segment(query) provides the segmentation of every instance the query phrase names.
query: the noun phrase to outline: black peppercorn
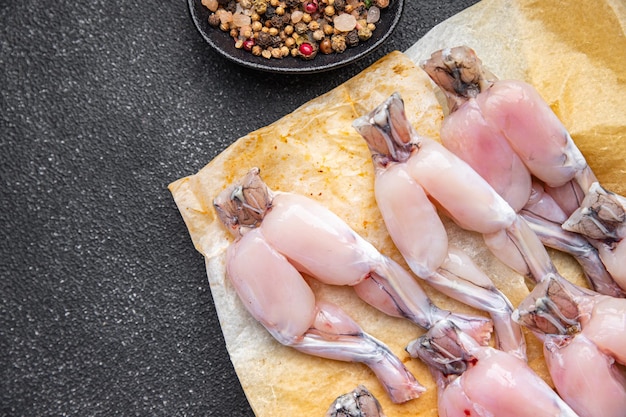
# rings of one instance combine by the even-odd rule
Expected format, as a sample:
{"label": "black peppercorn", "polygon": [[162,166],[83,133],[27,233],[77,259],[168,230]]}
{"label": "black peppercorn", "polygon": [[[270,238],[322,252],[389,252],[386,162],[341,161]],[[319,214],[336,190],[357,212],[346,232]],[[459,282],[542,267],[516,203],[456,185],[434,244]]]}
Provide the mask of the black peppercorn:
{"label": "black peppercorn", "polygon": [[255,43],[263,48],[274,47],[279,47],[282,41],[279,35],[273,36],[268,33],[264,32],[259,32],[258,38]]}
{"label": "black peppercorn", "polygon": [[354,29],[346,34],[345,39],[346,37],[346,43],[349,47],[353,47],[357,45],[359,42],[358,30]]}
{"label": "black peppercorn", "polygon": [[256,41],[257,45],[261,46],[262,48],[266,48],[272,45],[272,37],[269,33],[263,32],[259,32],[258,37]]}
{"label": "black peppercorn", "polygon": [[230,0],[225,7],[225,10],[234,14],[237,9],[237,1],[235,0]]}
{"label": "black peppercorn", "polygon": [[265,14],[266,18],[270,19],[275,16],[277,16],[276,12],[276,8],[268,4],[266,9]]}
{"label": "black peppercorn", "polygon": [[272,27],[274,27],[278,29],[282,29],[284,26],[286,24],[284,19],[283,16],[275,15],[271,17],[270,20]]}

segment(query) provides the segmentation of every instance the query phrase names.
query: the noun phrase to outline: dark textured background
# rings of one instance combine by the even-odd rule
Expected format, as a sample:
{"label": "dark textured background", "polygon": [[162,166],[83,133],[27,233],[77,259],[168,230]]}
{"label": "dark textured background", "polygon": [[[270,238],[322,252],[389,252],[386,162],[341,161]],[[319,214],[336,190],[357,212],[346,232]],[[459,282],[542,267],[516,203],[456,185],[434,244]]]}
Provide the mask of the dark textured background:
{"label": "dark textured background", "polygon": [[315,75],[286,76],[260,73],[231,64],[206,45],[191,23],[184,0],[141,2],[134,0],[109,0],[36,2],[32,0],[1,0],[0,5],[0,82],[1,88],[0,179],[0,416],[253,416],[228,359],[200,254],[194,250],[186,228],[166,187],[173,180],[196,172],[238,137],[274,121],[314,97],[333,88],[391,50],[405,50],[439,22],[476,2],[469,0],[425,1],[407,0],[404,16],[392,38],[372,55],[350,67]]}

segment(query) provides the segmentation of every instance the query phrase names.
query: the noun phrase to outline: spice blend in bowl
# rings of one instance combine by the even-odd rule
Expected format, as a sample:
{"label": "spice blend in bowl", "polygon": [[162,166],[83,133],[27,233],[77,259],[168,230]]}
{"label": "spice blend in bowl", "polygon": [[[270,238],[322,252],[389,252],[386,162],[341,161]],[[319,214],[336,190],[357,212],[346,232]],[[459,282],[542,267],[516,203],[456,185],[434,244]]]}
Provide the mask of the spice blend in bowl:
{"label": "spice blend in bowl", "polygon": [[297,73],[317,72],[340,67],[363,57],[381,45],[395,28],[401,16],[403,0],[189,0],[191,15],[202,36],[224,56],[240,64],[262,70]]}
{"label": "spice blend in bowl", "polygon": [[342,53],[350,46],[355,46],[370,39],[380,18],[381,10],[389,6],[389,0],[368,0],[364,1],[352,0],[202,0],[202,5],[212,12],[208,19],[210,25],[230,34],[235,43],[235,48],[241,48],[268,59],[291,56],[306,59],[313,59],[319,51],[324,54]]}

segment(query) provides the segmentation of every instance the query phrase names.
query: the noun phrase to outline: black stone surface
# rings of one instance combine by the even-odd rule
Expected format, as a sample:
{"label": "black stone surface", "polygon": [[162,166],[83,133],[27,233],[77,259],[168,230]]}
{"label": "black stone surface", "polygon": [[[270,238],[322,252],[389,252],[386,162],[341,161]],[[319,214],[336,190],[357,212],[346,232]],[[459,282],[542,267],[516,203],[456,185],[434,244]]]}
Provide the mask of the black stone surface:
{"label": "black stone surface", "polygon": [[173,180],[196,172],[236,139],[283,116],[314,97],[333,88],[392,50],[405,50],[437,23],[476,2],[470,0],[408,1],[397,30],[384,46],[354,65],[316,75],[288,75],[261,73],[238,66],[220,56],[204,42],[191,22],[185,0],[149,2],[110,0],[36,2],[31,0],[5,0],[0,3],[0,179],[0,416],[253,416],[228,358],[200,254],[195,250],[167,187]]}

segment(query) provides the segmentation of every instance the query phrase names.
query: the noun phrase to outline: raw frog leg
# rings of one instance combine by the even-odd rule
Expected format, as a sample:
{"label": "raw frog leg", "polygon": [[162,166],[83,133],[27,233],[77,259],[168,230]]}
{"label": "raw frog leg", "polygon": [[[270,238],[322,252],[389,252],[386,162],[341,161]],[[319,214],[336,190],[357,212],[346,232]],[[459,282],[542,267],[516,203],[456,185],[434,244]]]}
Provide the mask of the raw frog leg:
{"label": "raw frog leg", "polygon": [[[558,274],[544,246],[529,226],[493,188],[475,171],[466,163],[435,140],[418,135],[406,118],[403,101],[398,94],[394,94],[358,123],[358,129],[368,143],[376,167],[401,165],[410,179],[421,187],[425,193],[439,205],[456,224],[465,229],[481,233],[489,249],[504,263],[523,275],[529,276],[539,283],[546,276]],[[412,263],[419,265],[423,264],[423,258]],[[410,243],[395,242],[399,247]],[[432,269],[432,265],[426,265],[426,272]],[[424,273],[417,268],[416,274]],[[407,260],[410,266],[412,261]]]}
{"label": "raw frog leg", "polygon": [[559,187],[551,187],[545,184],[544,187],[546,192],[562,209],[566,215],[571,215],[581,204],[586,193],[573,181],[571,181]]}
{"label": "raw frog leg", "polygon": [[615,280],[626,291],[626,198],[606,190],[598,183],[594,183],[580,206],[563,225],[563,228],[586,236],[598,249],[600,257]]}
{"label": "raw frog leg", "polygon": [[568,253],[574,257],[582,267],[590,287],[599,293],[616,297],[626,297],[623,284],[625,278],[622,276],[603,259],[599,243],[578,232],[574,229],[566,230],[563,225],[567,220],[567,215],[545,190],[541,184],[534,180],[531,195],[525,207],[520,211],[520,215],[524,218],[546,246]]}
{"label": "raw frog leg", "polygon": [[582,417],[623,417],[626,407],[626,377],[621,369],[615,366],[614,359],[600,350],[598,346],[587,338],[583,332],[575,335],[546,335],[544,342],[544,355],[553,382],[560,396]]}
{"label": "raw frog leg", "polygon": [[480,112],[486,123],[505,138],[533,175],[551,187],[561,187],[573,180],[584,193],[596,179],[585,159],[560,121],[534,88],[528,84],[517,80],[499,80],[482,66],[482,63],[473,50],[465,45],[438,51],[432,54],[430,59],[423,63],[422,67],[442,90],[446,96],[451,113],[455,111],[468,99],[473,98],[479,101]]}
{"label": "raw frog leg", "polygon": [[553,389],[530,368],[526,362],[511,354],[490,347],[480,346],[451,323],[441,322],[407,346],[407,350],[412,357],[419,358],[427,364],[437,382],[438,388],[438,408],[440,417],[465,417],[469,416],[484,417],[502,416],[513,417],[574,417],[578,415],[556,394]]}
{"label": "raw frog leg", "polygon": [[373,370],[386,388],[393,402],[403,402],[419,396],[423,388],[386,346],[361,330],[356,323],[337,307],[316,300],[312,291],[302,276],[303,272],[327,284],[354,286],[357,294],[382,311],[395,316],[407,318],[424,328],[429,328],[440,319],[452,320],[472,334],[482,343],[488,343],[492,329],[492,323],[484,318],[456,314],[437,308],[429,299],[412,275],[389,258],[382,255],[337,216],[315,201],[295,194],[272,192],[260,178],[259,169],[253,168],[243,179],[224,190],[213,203],[222,222],[235,237],[227,252],[227,273],[246,308],[281,343],[307,353],[328,358],[365,363]]}
{"label": "raw frog leg", "polygon": [[553,279],[548,279],[539,284],[520,305],[514,314],[515,319],[533,331],[544,342],[544,355],[552,379],[557,390],[563,399],[581,416],[588,417],[598,416],[617,417],[623,416],[626,409],[626,376],[623,369],[615,363],[625,364],[626,358],[626,300],[598,294],[578,287],[573,284]]}
{"label": "raw frog leg", "polygon": [[363,363],[374,372],[392,400],[398,404],[418,397],[425,389],[406,368],[398,358],[382,343],[363,331],[350,317],[337,306],[315,300],[313,292],[300,274],[284,256],[274,250],[265,240],[260,229],[253,229],[229,247],[227,255],[227,273],[240,298],[253,317],[257,320],[282,344],[312,355],[342,361]]}
{"label": "raw frog leg", "polygon": [[360,385],[354,390],[339,397],[332,403],[327,412],[325,417],[386,417],[382,410],[381,406],[377,399],[370,393],[365,386]]}
{"label": "raw frog leg", "polygon": [[[413,178],[408,165],[404,160],[410,158],[411,148],[396,143],[392,132],[403,125],[401,120],[393,119],[395,113],[384,105],[372,113],[356,120],[353,125],[369,144],[375,168],[375,197],[387,229],[396,246],[414,273],[445,294],[490,314],[494,324],[497,343],[500,348],[525,358],[525,343],[521,329],[511,318],[513,307],[505,295],[498,290],[492,282],[472,261],[466,254],[449,244],[447,233],[436,210],[419,181]],[[398,103],[394,98],[389,107]]]}
{"label": "raw frog leg", "polygon": [[559,335],[574,334],[582,331],[588,338],[598,345],[602,351],[612,356],[619,363],[626,365],[626,299],[617,298],[599,294],[554,277],[550,277],[535,287],[532,291],[513,313],[514,319],[524,326],[540,334],[555,334]]}
{"label": "raw frog leg", "polygon": [[[491,185],[496,192],[505,199],[513,209],[523,217],[545,245],[573,256],[580,263],[591,286],[600,292],[615,296],[624,296],[622,290],[616,285],[600,259],[597,249],[581,236],[564,230],[560,226],[568,216],[538,181],[533,179],[531,173],[542,179],[550,179],[560,186],[564,181],[571,187],[571,180],[577,172],[584,172],[586,180],[594,180],[583,159],[577,149],[571,150],[573,165],[558,166],[564,179],[557,180],[538,170],[556,165],[551,159],[561,161],[551,153],[546,155],[543,148],[538,148],[532,153],[536,141],[525,141],[523,145],[517,146],[515,140],[531,134],[545,145],[545,136],[552,138],[549,143],[559,142],[553,137],[562,138],[565,129],[543,102],[538,103],[538,94],[524,91],[517,100],[524,103],[532,99],[531,103],[512,110],[532,112],[525,107],[535,108],[534,118],[530,118],[524,123],[511,121],[522,116],[505,114],[504,110],[499,107],[505,93],[522,88],[521,83],[497,80],[495,76],[484,69],[480,60],[470,48],[458,47],[434,52],[430,58],[420,65],[445,94],[450,112],[445,118],[440,132],[443,145],[466,162]],[[571,139],[563,138],[567,150],[573,146]],[[562,193],[568,190],[567,185],[559,188]],[[533,131],[526,125],[535,123]],[[547,131],[541,134],[537,132],[546,127]]]}
{"label": "raw frog leg", "polygon": [[339,307],[330,303],[319,301],[317,305],[317,312],[316,317],[310,328],[303,334],[301,339],[289,345],[302,352],[334,360],[360,362],[369,367],[381,382],[393,402],[402,403],[417,397],[426,390],[405,367],[401,360],[380,341],[365,332]]}

